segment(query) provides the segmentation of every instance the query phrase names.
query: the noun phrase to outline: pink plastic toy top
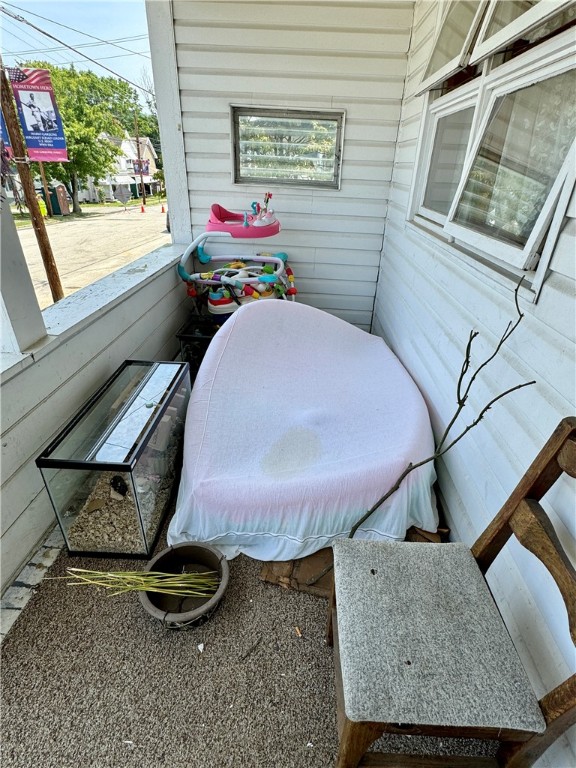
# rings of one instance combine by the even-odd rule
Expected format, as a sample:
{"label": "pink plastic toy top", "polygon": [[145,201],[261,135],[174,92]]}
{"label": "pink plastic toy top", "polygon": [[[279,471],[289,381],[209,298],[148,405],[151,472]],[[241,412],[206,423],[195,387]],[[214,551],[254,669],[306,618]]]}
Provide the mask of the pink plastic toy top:
{"label": "pink plastic toy top", "polygon": [[233,238],[256,238],[269,237],[277,234],[280,230],[280,224],[272,211],[262,212],[258,214],[241,213],[228,211],[219,204],[212,204],[210,215],[205,231],[217,231],[228,232]]}

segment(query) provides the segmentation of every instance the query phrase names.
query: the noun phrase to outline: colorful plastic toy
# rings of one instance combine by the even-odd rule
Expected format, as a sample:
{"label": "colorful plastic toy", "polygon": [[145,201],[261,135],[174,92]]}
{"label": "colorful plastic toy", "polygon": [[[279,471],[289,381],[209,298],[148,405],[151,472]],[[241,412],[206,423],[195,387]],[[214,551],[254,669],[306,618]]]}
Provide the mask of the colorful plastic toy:
{"label": "colorful plastic toy", "polygon": [[[280,232],[280,224],[269,204],[273,193],[265,193],[263,206],[256,202],[251,203],[251,212],[236,213],[229,211],[216,203],[212,205],[205,231],[194,240],[183,253],[178,266],[178,274],[187,284],[188,295],[194,298],[206,294],[207,308],[210,313],[221,316],[230,314],[243,304],[257,299],[280,298],[294,301],[297,291],[292,270],[286,265],[287,255],[282,253],[259,252],[254,258],[222,256],[210,256],[204,249],[204,244],[208,238],[259,238],[272,236]],[[211,262],[226,262],[221,266],[211,270],[189,274],[186,270],[187,261],[195,250],[200,263],[207,266]]]}
{"label": "colorful plastic toy", "polygon": [[235,238],[257,238],[275,236],[280,230],[280,224],[273,211],[262,208],[256,213],[237,213],[229,211],[218,204],[212,204],[210,216],[206,226],[206,232],[226,232]]}

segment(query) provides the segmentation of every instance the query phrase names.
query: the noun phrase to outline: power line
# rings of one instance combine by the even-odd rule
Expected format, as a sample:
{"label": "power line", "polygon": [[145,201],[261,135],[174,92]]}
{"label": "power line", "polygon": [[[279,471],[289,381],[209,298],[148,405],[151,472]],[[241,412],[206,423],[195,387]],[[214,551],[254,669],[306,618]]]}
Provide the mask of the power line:
{"label": "power line", "polygon": [[[118,39],[115,41],[96,43],[89,43],[77,44],[75,48],[89,48],[112,45],[113,42],[132,41],[147,39],[147,35],[140,35],[131,37]],[[37,49],[29,49],[18,51],[12,55],[23,56],[28,56],[36,53],[51,52],[57,52],[65,50],[61,45],[56,47]],[[148,53],[133,51],[125,55],[142,55],[149,59]],[[121,49],[125,51],[129,49]]]}
{"label": "power line", "polygon": [[[131,54],[125,53],[127,54],[119,54],[112,56],[104,57],[100,57],[101,62],[102,61],[111,59],[126,58],[131,56],[135,54]],[[83,63],[85,59],[78,59],[76,60],[72,60],[67,63],[71,64],[76,64]]]}
{"label": "power line", "polygon": [[[6,5],[24,13],[34,16],[48,22],[83,35],[90,38],[106,44],[108,42],[99,38],[74,28],[32,12],[21,8],[11,3],[6,2]],[[130,50],[111,42],[108,43],[123,50]],[[133,54],[135,52],[129,51]]]}
{"label": "power line", "polygon": [[21,17],[14,14],[3,6],[0,6],[0,11],[8,16],[29,26],[49,38],[72,51],[104,69],[116,77],[128,83],[134,87],[150,95],[155,95],[151,91],[118,74],[115,71],[77,50],[63,41],[37,27],[29,21]]}
{"label": "power line", "polygon": [[[49,51],[52,49],[35,49],[28,51],[11,52],[4,48],[4,53],[19,61],[32,57],[36,59],[46,57],[51,58]],[[100,57],[101,61],[112,59],[125,58],[135,55],[135,54],[126,53],[124,54],[117,54],[113,56]],[[65,64],[69,65],[82,63],[86,60],[84,58],[78,59],[73,58],[55,63],[60,64]],[[38,54],[38,56],[34,56],[33,54]]]}
{"label": "power line", "polygon": [[[26,40],[10,29],[9,34],[16,39],[24,43],[30,43],[30,39]],[[48,54],[47,54],[48,58],[58,65],[68,62],[60,56],[60,61]],[[19,29],[19,28],[11,18],[6,20],[7,25],[11,25]],[[15,56],[18,57],[18,53],[15,54]]]}

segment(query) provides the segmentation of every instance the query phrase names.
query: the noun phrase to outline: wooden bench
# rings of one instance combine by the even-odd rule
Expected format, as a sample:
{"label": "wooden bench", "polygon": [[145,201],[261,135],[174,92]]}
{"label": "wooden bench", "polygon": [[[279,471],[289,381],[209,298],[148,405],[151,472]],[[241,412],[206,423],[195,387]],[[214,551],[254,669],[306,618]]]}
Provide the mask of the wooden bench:
{"label": "wooden bench", "polygon": [[[512,534],[545,565],[556,583],[566,605],[572,641],[576,644],[576,573],[539,501],[564,472],[576,478],[576,417],[563,419],[500,511],[471,549],[461,543],[427,544],[408,542],[387,543],[345,539],[334,542],[334,589],[329,612],[328,643],[334,643],[339,737],[338,768],[369,766],[434,768],[477,766],[484,768],[524,768],[532,765],[576,719],[576,675],[571,676],[538,701],[484,578],[486,571]],[[498,741],[494,757],[430,756],[367,752],[372,744],[384,733]]]}

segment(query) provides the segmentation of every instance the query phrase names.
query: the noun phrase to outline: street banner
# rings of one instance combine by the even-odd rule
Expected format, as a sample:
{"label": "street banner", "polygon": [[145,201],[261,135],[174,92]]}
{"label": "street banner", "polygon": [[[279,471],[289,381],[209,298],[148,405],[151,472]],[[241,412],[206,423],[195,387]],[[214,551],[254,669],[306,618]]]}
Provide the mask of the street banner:
{"label": "street banner", "polygon": [[150,162],[148,159],[139,161],[137,160],[133,160],[133,172],[136,173],[149,174],[149,166]]}
{"label": "street banner", "polygon": [[2,158],[11,158],[13,154],[11,145],[4,119],[3,115],[0,111],[0,130],[1,148]]}
{"label": "street banner", "polygon": [[6,67],[6,72],[12,86],[27,149],[30,160],[42,162],[67,162],[68,158],[62,122],[55,99],[49,70],[11,67]]}

